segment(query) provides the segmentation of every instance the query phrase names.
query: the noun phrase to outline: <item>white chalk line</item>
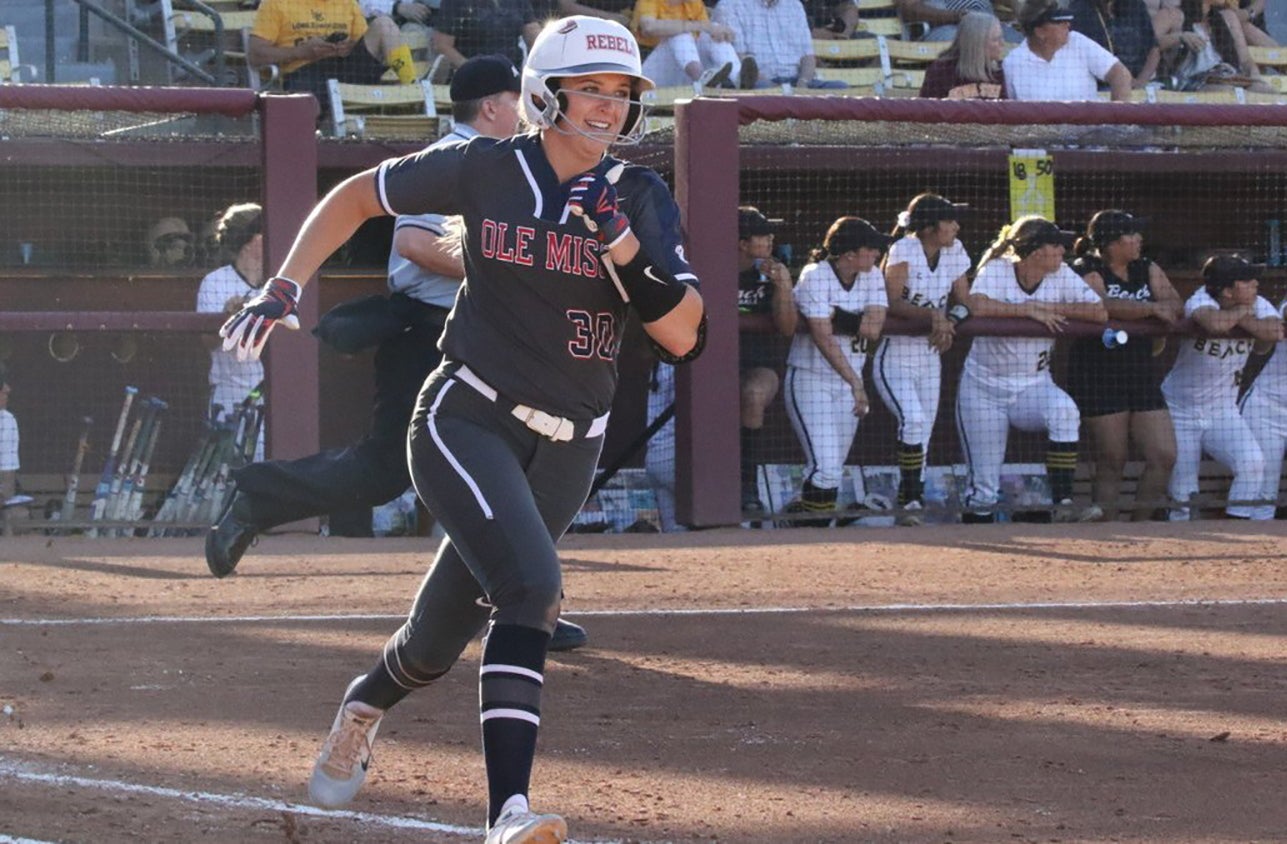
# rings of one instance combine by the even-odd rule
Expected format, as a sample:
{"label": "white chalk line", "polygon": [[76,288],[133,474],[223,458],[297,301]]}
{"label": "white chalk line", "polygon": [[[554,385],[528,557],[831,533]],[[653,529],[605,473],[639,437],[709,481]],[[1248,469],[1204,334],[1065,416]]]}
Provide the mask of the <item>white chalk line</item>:
{"label": "white chalk line", "polygon": [[[283,812],[329,820],[351,821],[367,825],[373,824],[393,829],[441,833],[478,839],[486,834],[483,828],[454,825],[412,817],[343,810],[328,810],[312,806],[242,794],[223,794],[194,790],[185,790],[145,785],[116,780],[43,772],[32,766],[0,758],[0,780],[7,778],[23,782],[62,787],[71,786],[135,794],[214,805],[227,809]],[[51,844],[46,842],[23,838],[9,838],[0,832],[0,844]],[[595,844],[622,844],[615,840],[596,840]],[[575,840],[569,839],[569,844],[577,844]]]}
{"label": "white chalk line", "polygon": [[345,820],[397,829],[427,831],[479,838],[486,833],[482,828],[458,826],[411,817],[342,810],[330,810],[278,800],[242,794],[223,794],[194,790],[184,790],[112,780],[43,772],[21,764],[0,758],[0,777],[36,784],[62,787],[72,786],[143,795],[215,805],[225,808],[289,813],[333,820]]}
{"label": "white chalk line", "polygon": [[[590,617],[738,616],[830,613],[883,614],[900,613],[914,614],[1001,611],[1044,611],[1118,609],[1164,609],[1269,606],[1287,605],[1287,597],[1268,598],[1107,601],[983,602],[979,603],[903,603],[856,605],[738,608],[610,609],[567,612],[567,618]],[[141,616],[66,618],[0,618],[0,626],[65,626],[88,625],[305,623],[347,621],[387,621],[405,619],[405,614],[356,614],[300,614],[233,616]]]}

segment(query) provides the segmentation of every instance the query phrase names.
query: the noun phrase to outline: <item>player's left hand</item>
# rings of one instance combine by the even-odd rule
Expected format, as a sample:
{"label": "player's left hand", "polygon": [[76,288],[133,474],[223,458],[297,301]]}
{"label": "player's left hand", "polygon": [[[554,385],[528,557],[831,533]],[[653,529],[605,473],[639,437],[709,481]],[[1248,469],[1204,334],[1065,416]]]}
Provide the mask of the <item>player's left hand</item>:
{"label": "player's left hand", "polygon": [[630,231],[630,220],[619,210],[618,197],[614,185],[621,174],[622,165],[616,165],[604,173],[586,172],[574,180],[565,209],[568,215],[579,216],[591,232],[596,234],[598,240],[610,249],[619,243]]}
{"label": "player's left hand", "polygon": [[853,408],[852,412],[855,417],[862,418],[870,411],[869,400],[862,383],[851,385],[851,393],[853,400]]}
{"label": "player's left hand", "polygon": [[224,338],[223,347],[225,351],[235,351],[238,360],[258,359],[269,334],[278,322],[292,330],[300,328],[296,314],[301,288],[295,281],[282,277],[273,277],[235,314],[228,319],[221,328],[219,334]]}
{"label": "player's left hand", "polygon": [[935,312],[928,338],[929,345],[941,353],[948,352],[954,340],[955,330],[953,324],[946,318]]}

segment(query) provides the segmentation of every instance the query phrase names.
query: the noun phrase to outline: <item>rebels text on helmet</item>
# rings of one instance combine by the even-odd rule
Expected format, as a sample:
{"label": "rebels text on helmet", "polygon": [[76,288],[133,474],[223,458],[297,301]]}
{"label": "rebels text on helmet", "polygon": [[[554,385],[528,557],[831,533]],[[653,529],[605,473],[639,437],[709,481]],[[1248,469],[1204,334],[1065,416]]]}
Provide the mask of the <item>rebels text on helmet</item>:
{"label": "rebels text on helmet", "polygon": [[622,36],[605,34],[586,34],[586,48],[592,50],[598,49],[618,51],[632,56],[636,55],[637,48],[633,39]]}

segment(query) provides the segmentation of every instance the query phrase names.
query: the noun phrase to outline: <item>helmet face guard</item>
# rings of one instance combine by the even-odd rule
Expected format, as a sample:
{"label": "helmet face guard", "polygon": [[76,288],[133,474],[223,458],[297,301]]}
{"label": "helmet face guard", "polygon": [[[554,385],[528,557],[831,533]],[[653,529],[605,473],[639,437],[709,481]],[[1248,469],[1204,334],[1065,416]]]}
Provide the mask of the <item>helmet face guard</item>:
{"label": "helmet face guard", "polygon": [[522,105],[525,119],[535,127],[557,129],[558,118],[566,115],[553,80],[604,73],[621,74],[632,78],[632,95],[625,123],[620,134],[609,136],[595,136],[574,128],[580,134],[618,144],[637,144],[647,132],[647,106],[640,97],[654,88],[653,82],[642,74],[638,45],[630,31],[616,22],[588,16],[572,16],[549,23],[532,44],[522,75]]}

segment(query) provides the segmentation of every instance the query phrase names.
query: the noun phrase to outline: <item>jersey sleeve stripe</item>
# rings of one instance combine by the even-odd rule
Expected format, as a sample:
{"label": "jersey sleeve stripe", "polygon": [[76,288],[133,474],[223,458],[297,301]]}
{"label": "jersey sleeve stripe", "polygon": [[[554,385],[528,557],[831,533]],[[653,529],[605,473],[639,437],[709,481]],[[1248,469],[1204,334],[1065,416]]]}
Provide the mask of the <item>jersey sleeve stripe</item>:
{"label": "jersey sleeve stripe", "polygon": [[440,225],[426,222],[422,220],[402,220],[395,224],[395,231],[406,228],[411,228],[428,231],[440,237],[447,234],[446,228]]}
{"label": "jersey sleeve stripe", "polygon": [[378,200],[387,214],[392,215],[398,214],[390,205],[386,190],[385,179],[389,162],[387,161],[380,164],[375,173],[376,185],[376,189]]}

